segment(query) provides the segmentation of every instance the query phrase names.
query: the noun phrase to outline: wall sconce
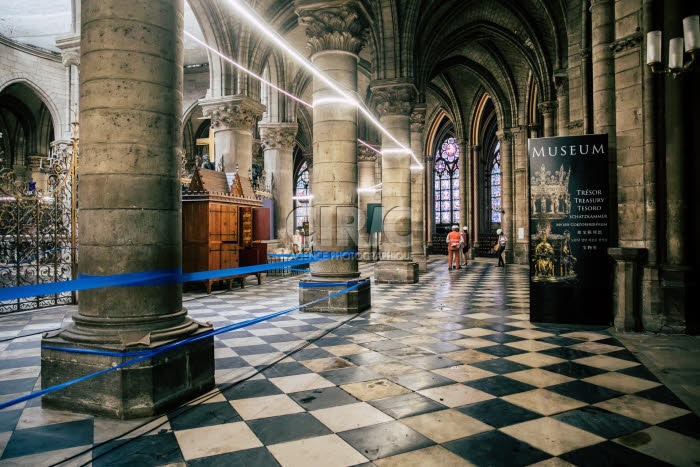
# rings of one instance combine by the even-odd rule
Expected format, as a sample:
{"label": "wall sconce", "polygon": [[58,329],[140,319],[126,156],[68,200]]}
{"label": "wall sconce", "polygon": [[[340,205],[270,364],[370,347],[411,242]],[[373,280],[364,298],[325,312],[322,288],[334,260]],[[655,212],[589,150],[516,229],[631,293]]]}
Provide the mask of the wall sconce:
{"label": "wall sconce", "polygon": [[[669,50],[668,67],[664,69],[661,65],[662,51],[662,31],[651,31],[647,33],[647,63],[650,67],[653,73],[659,73],[670,74],[675,78],[694,67],[696,55],[700,49],[700,18],[697,14],[683,19],[683,33],[684,37],[672,38],[669,42]],[[684,63],[684,42],[685,44],[685,53],[689,54],[691,59],[689,63]]]}

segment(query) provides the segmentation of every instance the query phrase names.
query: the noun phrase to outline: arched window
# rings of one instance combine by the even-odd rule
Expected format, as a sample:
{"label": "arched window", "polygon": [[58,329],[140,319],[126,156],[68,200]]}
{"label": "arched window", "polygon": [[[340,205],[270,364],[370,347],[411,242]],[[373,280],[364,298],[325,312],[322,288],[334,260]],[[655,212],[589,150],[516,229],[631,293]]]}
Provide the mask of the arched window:
{"label": "arched window", "polygon": [[491,222],[495,224],[500,224],[502,219],[502,203],[501,194],[502,196],[501,187],[502,181],[500,151],[501,144],[499,140],[495,147],[491,169],[490,189],[491,195]]}
{"label": "arched window", "polygon": [[[305,197],[309,195],[309,172],[307,163],[305,160],[300,167],[296,178],[295,189],[295,197]],[[309,200],[301,200],[297,199],[295,202],[295,224],[297,228],[303,227],[303,223],[309,219]]]}
{"label": "arched window", "polygon": [[436,225],[443,224],[458,224],[460,220],[459,167],[459,158],[460,152],[459,147],[456,143],[454,138],[450,137],[445,140],[435,156],[434,182],[435,188],[434,196],[435,208],[435,221]]}

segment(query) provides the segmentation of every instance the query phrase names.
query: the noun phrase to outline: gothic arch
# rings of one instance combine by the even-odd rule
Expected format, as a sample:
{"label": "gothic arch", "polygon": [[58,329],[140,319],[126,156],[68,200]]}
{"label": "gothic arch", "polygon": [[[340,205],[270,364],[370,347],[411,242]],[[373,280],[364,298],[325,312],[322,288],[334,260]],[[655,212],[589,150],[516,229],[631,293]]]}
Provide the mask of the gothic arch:
{"label": "gothic arch", "polygon": [[40,86],[35,83],[30,76],[23,73],[12,73],[4,77],[0,77],[0,94],[8,87],[13,84],[19,83],[24,85],[34,92],[43,103],[49,111],[53,127],[53,131],[52,140],[60,139],[61,131],[63,128],[64,122],[61,117],[61,114],[52,98]]}

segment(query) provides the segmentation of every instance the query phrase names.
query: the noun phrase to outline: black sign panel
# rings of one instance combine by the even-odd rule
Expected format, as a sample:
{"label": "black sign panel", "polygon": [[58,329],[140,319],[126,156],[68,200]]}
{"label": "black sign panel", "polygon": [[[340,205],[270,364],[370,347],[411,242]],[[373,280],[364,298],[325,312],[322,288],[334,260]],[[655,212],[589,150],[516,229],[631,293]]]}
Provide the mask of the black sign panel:
{"label": "black sign panel", "polygon": [[609,245],[609,161],[607,134],[528,139],[530,178],[530,312],[532,322],[598,325],[610,325],[612,321],[612,262],[606,251]]}

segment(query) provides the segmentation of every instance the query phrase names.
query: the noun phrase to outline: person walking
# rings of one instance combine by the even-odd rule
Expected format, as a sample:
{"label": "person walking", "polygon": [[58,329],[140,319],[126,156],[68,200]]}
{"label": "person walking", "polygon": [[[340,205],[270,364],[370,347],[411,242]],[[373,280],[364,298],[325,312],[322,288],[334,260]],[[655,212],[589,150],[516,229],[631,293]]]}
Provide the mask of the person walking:
{"label": "person walking", "polygon": [[460,237],[459,228],[457,225],[453,225],[451,230],[448,234],[446,240],[448,252],[448,269],[450,270],[456,268],[461,270],[460,261]]}
{"label": "person walking", "polygon": [[498,238],[498,242],[499,248],[497,253],[498,257],[498,262],[497,267],[501,267],[504,266],[504,252],[506,248],[507,242],[507,236],[503,233],[502,229],[497,229]]}
{"label": "person walking", "polygon": [[465,268],[468,263],[468,253],[470,246],[470,242],[468,230],[468,226],[464,226],[461,235],[461,240],[460,242],[461,246],[462,262]]}

